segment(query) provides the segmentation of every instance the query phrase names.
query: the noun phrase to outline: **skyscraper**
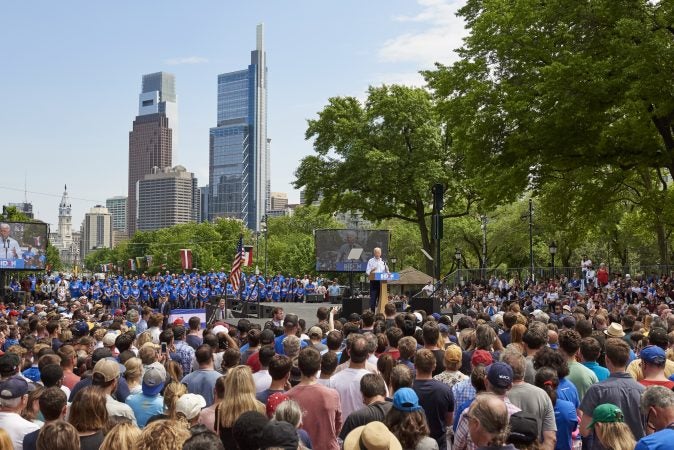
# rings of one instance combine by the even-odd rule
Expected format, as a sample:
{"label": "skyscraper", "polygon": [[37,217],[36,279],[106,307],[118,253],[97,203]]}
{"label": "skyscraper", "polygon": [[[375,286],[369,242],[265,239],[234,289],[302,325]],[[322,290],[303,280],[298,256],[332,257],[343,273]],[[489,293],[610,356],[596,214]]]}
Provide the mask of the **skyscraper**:
{"label": "skyscraper", "polygon": [[147,231],[168,227],[179,224],[197,221],[199,215],[200,195],[196,177],[182,166],[179,165],[173,168],[155,169],[152,174],[145,175],[138,183],[138,217],[137,224],[138,230]]}
{"label": "skyscraper", "polygon": [[126,231],[127,221],[127,197],[123,196],[116,196],[106,200],[106,206],[110,213],[112,217],[112,224],[113,230],[122,231]]}
{"label": "skyscraper", "polygon": [[129,135],[129,164],[127,210],[127,232],[131,238],[137,229],[137,196],[136,187],[138,182],[146,175],[152,173],[153,167],[163,169],[172,165],[172,158],[177,135],[177,106],[175,90],[175,79],[174,75],[162,72],[143,75],[142,90],[139,96],[139,113],[133,123],[133,128]]}
{"label": "skyscraper", "polygon": [[217,126],[210,129],[209,161],[209,186],[208,219],[212,220],[218,217],[228,217],[240,219],[252,230],[259,230],[261,220],[269,205],[270,190],[269,155],[270,143],[267,137],[267,73],[263,24],[257,26],[257,49],[251,52],[251,62],[247,69],[221,74],[218,79]]}
{"label": "skyscraper", "polygon": [[80,244],[81,248],[80,253],[82,260],[93,250],[112,247],[112,217],[107,208],[101,205],[96,205],[86,214],[81,226],[81,240]]}

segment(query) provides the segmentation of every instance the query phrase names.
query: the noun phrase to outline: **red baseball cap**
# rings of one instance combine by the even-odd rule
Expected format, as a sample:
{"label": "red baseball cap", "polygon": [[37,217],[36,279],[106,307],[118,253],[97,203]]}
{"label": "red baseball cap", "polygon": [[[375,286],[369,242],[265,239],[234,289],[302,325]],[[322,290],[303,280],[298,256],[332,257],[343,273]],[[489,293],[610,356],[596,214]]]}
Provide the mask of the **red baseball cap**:
{"label": "red baseball cap", "polygon": [[487,366],[493,364],[493,358],[490,352],[483,350],[479,349],[474,351],[471,360],[471,365],[474,367],[478,365],[483,365]]}
{"label": "red baseball cap", "polygon": [[178,318],[174,320],[173,325],[177,325],[182,326],[185,324],[184,320],[182,318]]}

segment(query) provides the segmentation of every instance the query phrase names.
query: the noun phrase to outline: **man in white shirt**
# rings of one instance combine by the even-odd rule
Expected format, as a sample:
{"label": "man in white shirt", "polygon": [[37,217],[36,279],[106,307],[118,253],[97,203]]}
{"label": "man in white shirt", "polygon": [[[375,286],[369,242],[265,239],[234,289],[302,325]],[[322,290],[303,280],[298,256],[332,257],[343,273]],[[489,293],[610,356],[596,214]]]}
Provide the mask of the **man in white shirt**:
{"label": "man in white shirt", "polygon": [[430,297],[433,295],[435,288],[434,290],[433,281],[431,280],[429,280],[427,284],[422,288],[422,291],[425,295],[425,297]]}
{"label": "man in white shirt", "polygon": [[5,223],[0,223],[0,259],[22,259],[22,251],[17,241],[9,236],[11,231],[9,224]]}
{"label": "man in white shirt", "polygon": [[369,373],[365,367],[368,356],[368,342],[363,336],[359,335],[354,338],[349,350],[350,359],[348,368],[344,369],[332,376],[329,387],[335,389],[339,393],[342,410],[342,415],[346,417],[363,406],[363,399],[360,390],[360,379],[365,375]]}
{"label": "man in white shirt", "polygon": [[[386,264],[381,257],[381,248],[375,247],[373,251],[373,257],[367,262],[366,275],[369,277],[371,273],[383,273],[388,271]],[[372,311],[376,311],[376,307],[378,303],[381,285],[381,281],[377,280],[370,280],[370,307]]]}
{"label": "man in white shirt", "polygon": [[25,435],[33,432],[39,429],[39,426],[21,417],[20,412],[26,407],[29,387],[29,385],[24,379],[17,376],[13,376],[5,380],[0,383],[0,427],[6,431],[12,442],[15,450],[23,450],[23,440]]}

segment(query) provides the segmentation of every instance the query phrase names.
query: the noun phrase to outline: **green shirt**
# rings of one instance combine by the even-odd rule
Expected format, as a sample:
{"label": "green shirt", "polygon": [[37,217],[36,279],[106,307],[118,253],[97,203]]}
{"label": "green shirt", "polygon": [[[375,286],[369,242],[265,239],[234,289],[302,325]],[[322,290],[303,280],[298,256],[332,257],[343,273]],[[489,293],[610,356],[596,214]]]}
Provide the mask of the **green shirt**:
{"label": "green shirt", "polygon": [[568,366],[569,368],[569,374],[566,378],[575,385],[579,396],[579,401],[581,401],[586,392],[593,384],[598,383],[598,378],[594,372],[581,364],[577,362],[569,362]]}

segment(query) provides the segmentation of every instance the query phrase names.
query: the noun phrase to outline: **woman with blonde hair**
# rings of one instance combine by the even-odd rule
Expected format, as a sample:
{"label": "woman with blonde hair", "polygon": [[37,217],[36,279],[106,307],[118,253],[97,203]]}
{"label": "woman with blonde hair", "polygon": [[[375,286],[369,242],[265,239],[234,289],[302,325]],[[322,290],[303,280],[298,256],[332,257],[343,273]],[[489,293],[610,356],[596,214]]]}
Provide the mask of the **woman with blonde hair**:
{"label": "woman with blonde hair", "polygon": [[60,420],[46,424],[40,431],[36,445],[37,450],[80,450],[80,440],[78,432],[74,426],[67,422]]}
{"label": "woman with blonde hair", "polygon": [[157,420],[150,423],[143,429],[137,442],[136,450],[182,450],[184,442],[191,437],[185,421],[167,420]]}
{"label": "woman with blonde hair", "polygon": [[107,434],[101,445],[100,450],[135,450],[137,447],[137,443],[141,435],[141,430],[130,422],[124,422],[114,426]]}
{"label": "woman with blonde hair", "polygon": [[184,384],[177,382],[170,382],[165,386],[164,391],[164,407],[165,415],[170,419],[176,419],[176,408],[177,400],[183,395],[187,393],[187,388]]}
{"label": "woman with blonde hair", "polygon": [[225,448],[236,448],[236,443],[233,436],[232,429],[236,421],[241,414],[248,411],[256,411],[262,414],[267,413],[264,405],[256,399],[256,391],[252,376],[252,372],[249,366],[238,366],[231,369],[228,373],[225,379],[225,396],[216,409],[216,429]]}
{"label": "woman with blonde hair", "polygon": [[0,428],[0,450],[14,450],[13,444],[11,439],[9,435],[4,428]]}
{"label": "woman with blonde hair", "polygon": [[134,357],[127,360],[124,364],[126,370],[123,376],[126,380],[128,385],[130,395],[135,394],[140,394],[142,391],[142,384],[143,368],[142,359]]}
{"label": "woman with blonde hair", "polygon": [[628,425],[624,423],[624,415],[620,408],[614,404],[604,403],[596,407],[592,414],[592,421],[589,427],[594,429],[595,435],[606,450],[632,450],[636,447],[636,442],[632,433]]}
{"label": "woman with blonde hair", "polygon": [[527,330],[527,328],[524,324],[517,323],[511,327],[511,338],[510,343],[518,344],[519,347],[523,349],[524,348],[523,343],[523,337]]}
{"label": "woman with blonde hair", "polygon": [[106,407],[106,397],[104,391],[97,387],[87,387],[77,392],[70,407],[68,422],[75,427],[79,435],[81,448],[99,448],[104,439],[103,430],[108,419],[108,415]]}
{"label": "woman with blonde hair", "polygon": [[150,332],[146,331],[137,336],[136,342],[136,346],[139,350],[145,343],[149,342],[152,342],[152,336]]}

